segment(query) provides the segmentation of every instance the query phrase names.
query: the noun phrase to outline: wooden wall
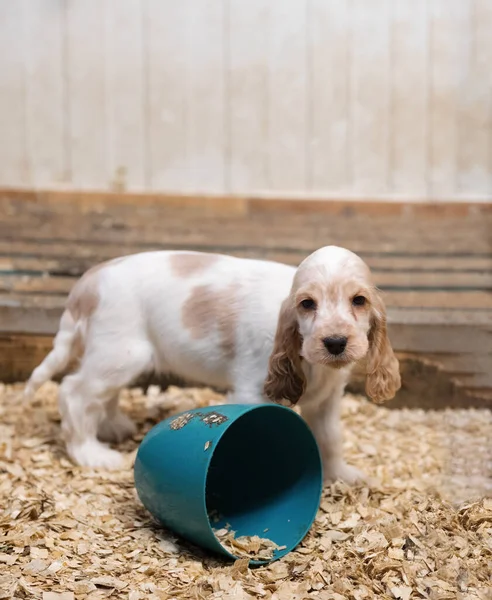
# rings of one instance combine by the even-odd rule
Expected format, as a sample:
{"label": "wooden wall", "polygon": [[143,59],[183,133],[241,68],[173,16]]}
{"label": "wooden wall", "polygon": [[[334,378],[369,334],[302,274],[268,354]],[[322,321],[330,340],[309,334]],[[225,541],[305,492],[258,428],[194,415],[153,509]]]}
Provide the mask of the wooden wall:
{"label": "wooden wall", "polygon": [[0,0],[0,187],[11,187],[252,194],[381,199],[492,200],[492,0]]}

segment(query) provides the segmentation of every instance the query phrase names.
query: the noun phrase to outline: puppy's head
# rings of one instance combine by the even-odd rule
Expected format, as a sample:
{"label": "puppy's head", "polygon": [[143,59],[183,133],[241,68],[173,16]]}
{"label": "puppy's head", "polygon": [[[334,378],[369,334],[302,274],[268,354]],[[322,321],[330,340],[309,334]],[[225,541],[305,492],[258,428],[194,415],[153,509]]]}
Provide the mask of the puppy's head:
{"label": "puppy's head", "polygon": [[281,307],[273,349],[269,363],[269,370],[264,389],[266,396],[272,400],[286,399],[293,403],[297,402],[304,392],[306,381],[302,366],[302,359],[312,365],[321,365],[337,370],[367,358],[366,392],[375,402],[382,402],[393,397],[401,384],[398,364],[387,335],[385,307],[379,293],[373,284],[369,268],[357,255],[343,248],[328,246],[315,252],[303,261],[296,272],[290,294]]}

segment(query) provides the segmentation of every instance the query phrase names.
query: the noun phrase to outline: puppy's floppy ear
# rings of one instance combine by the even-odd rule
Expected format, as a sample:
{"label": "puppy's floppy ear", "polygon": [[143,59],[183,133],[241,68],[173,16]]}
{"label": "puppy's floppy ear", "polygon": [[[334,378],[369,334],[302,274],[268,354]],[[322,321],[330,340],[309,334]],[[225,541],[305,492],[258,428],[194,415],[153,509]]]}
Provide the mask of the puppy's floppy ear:
{"label": "puppy's floppy ear", "polygon": [[292,299],[290,295],[283,303],[279,315],[273,350],[269,360],[268,371],[264,386],[265,396],[272,401],[279,402],[285,399],[294,404],[298,401],[304,392],[306,385],[306,380],[302,367],[300,354],[302,344],[302,340],[298,330],[298,325]]}
{"label": "puppy's floppy ear", "polygon": [[401,386],[401,379],[399,369],[399,363],[394,353],[387,334],[386,309],[379,293],[375,291],[373,295],[372,302],[371,328],[368,335],[369,343],[369,349],[367,357],[366,392],[375,403],[382,403],[393,398]]}

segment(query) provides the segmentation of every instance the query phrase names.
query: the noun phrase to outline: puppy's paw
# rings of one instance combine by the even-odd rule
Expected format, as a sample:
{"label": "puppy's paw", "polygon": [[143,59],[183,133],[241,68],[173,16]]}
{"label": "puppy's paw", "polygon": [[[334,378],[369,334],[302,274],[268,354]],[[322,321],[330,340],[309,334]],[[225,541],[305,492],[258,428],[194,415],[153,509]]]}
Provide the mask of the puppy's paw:
{"label": "puppy's paw", "polygon": [[128,416],[123,413],[118,411],[117,413],[110,418],[107,418],[103,420],[98,429],[98,438],[104,442],[119,443],[133,436],[136,432],[136,427],[132,420]]}
{"label": "puppy's paw", "polygon": [[342,461],[333,462],[323,464],[324,478],[324,483],[332,483],[336,481],[342,481],[350,485],[354,485],[364,483],[369,483],[369,478],[362,472],[358,469]]}
{"label": "puppy's paw", "polygon": [[91,440],[78,444],[68,444],[67,450],[70,457],[75,463],[81,466],[98,469],[115,470],[121,469],[124,465],[123,455],[121,453],[111,449],[95,440]]}

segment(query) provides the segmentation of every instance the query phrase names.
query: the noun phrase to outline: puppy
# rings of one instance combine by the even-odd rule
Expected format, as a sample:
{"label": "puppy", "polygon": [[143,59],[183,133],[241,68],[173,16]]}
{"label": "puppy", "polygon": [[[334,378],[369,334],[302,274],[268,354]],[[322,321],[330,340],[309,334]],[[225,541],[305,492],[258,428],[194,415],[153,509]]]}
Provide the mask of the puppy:
{"label": "puppy", "polygon": [[362,359],[367,359],[367,394],[378,403],[392,398],[400,386],[399,366],[387,335],[385,308],[364,261],[344,248],[329,246],[312,253],[297,269],[278,263],[195,252],[148,252],[115,259],[92,268],[76,283],[69,296],[51,352],[34,371],[26,387],[26,395],[31,396],[39,386],[78,358],[79,369],[65,377],[60,387],[59,400],[63,432],[69,456],[80,465],[113,469],[121,466],[122,456],[103,442],[118,442],[134,433],[134,424],[118,408],[118,392],[145,372],[172,374],[206,385],[230,389],[229,402],[258,403],[267,400],[296,402],[319,443],[326,480],[342,479],[350,483],[362,478],[360,472],[344,463],[341,450],[340,401],[353,366]]}

